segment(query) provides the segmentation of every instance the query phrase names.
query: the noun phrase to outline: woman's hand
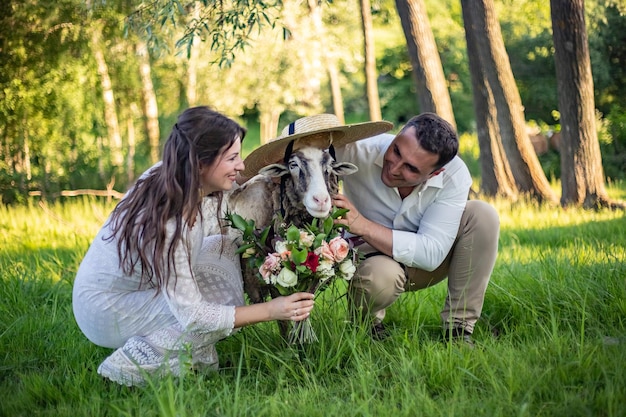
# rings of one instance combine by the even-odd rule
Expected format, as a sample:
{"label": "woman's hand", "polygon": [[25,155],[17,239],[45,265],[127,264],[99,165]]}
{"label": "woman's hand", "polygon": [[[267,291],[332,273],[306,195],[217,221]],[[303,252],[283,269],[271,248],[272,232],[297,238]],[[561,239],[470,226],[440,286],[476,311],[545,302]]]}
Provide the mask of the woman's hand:
{"label": "woman's hand", "polygon": [[287,320],[300,321],[305,319],[309,316],[314,304],[314,295],[310,293],[296,293],[288,296],[282,296],[262,303],[239,306],[235,307],[235,320],[234,327],[237,328],[262,322],[278,320]]}
{"label": "woman's hand", "polygon": [[270,317],[274,320],[285,320],[300,321],[305,319],[309,316],[314,304],[314,294],[302,292],[286,296],[282,296],[267,302],[267,306],[270,312]]}

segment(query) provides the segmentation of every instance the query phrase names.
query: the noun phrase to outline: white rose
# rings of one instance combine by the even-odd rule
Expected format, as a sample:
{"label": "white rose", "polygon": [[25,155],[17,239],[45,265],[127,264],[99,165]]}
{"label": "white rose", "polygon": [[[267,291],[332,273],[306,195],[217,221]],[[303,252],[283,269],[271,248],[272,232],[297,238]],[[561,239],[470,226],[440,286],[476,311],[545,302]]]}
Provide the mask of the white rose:
{"label": "white rose", "polygon": [[296,274],[292,271],[287,268],[283,268],[278,275],[276,279],[276,283],[286,288],[295,286],[297,284],[298,278]]}
{"label": "white rose", "polygon": [[313,245],[315,237],[314,235],[305,231],[301,231],[300,234],[300,243],[305,247],[309,248]]}
{"label": "white rose", "polygon": [[333,262],[325,259],[321,258],[322,259],[320,262],[316,271],[316,273],[320,278],[323,282],[335,275],[335,270],[333,267]]}
{"label": "white rose", "polygon": [[284,241],[276,241],[275,246],[274,244],[276,252],[280,254],[284,253],[288,251],[287,243]]}
{"label": "white rose", "polygon": [[339,265],[339,269],[341,273],[342,273],[345,280],[350,280],[353,276],[356,271],[356,268],[351,259],[347,259]]}

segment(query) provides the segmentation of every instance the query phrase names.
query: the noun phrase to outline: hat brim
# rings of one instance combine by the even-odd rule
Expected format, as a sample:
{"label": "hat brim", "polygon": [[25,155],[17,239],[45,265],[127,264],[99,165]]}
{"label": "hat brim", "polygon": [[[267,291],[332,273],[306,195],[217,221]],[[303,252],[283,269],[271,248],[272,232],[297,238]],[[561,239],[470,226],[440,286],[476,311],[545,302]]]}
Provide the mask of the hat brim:
{"label": "hat brim", "polygon": [[345,125],[303,133],[295,134],[271,141],[259,147],[249,154],[244,161],[245,168],[242,172],[242,176],[247,177],[251,177],[257,174],[260,169],[271,164],[283,161],[285,151],[290,141],[294,141],[293,147],[293,151],[309,146],[315,147],[321,149],[326,149],[332,145],[337,148],[342,147],[353,142],[387,132],[393,128],[393,124],[386,121],[376,121],[374,122],[367,122],[349,125]]}

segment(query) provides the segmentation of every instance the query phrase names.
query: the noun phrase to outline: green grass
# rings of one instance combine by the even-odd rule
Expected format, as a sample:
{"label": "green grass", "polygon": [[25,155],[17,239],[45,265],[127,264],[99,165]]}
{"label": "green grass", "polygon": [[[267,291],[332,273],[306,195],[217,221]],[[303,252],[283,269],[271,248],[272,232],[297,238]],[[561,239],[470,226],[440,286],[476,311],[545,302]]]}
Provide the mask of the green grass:
{"label": "green grass", "polygon": [[[563,210],[522,203],[494,202],[500,212],[502,226],[499,256],[486,296],[483,316],[475,330],[476,349],[440,343],[439,313],[445,297],[445,285],[405,295],[388,310],[387,320],[392,329],[391,339],[373,343],[365,331],[351,328],[345,321],[345,298],[341,287],[327,290],[311,316],[320,342],[297,350],[281,344],[275,323],[265,323],[245,329],[218,344],[221,370],[211,374],[189,374],[177,379],[165,378],[143,388],[126,388],[100,379],[95,368],[112,351],[92,345],[76,327],[71,308],[71,285],[81,258],[113,205],[90,199],[75,199],[59,205],[0,208],[0,416],[18,416],[388,416],[626,416],[626,218],[623,212]],[[616,184],[610,192],[623,199],[624,184]]]}

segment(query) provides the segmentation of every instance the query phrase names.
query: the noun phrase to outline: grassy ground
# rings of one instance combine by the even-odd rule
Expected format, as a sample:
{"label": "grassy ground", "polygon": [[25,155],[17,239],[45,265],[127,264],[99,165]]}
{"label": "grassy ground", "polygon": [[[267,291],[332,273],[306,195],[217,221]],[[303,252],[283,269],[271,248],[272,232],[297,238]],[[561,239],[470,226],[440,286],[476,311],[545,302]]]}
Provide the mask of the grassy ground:
{"label": "grassy ground", "polygon": [[[111,350],[94,346],[81,334],[72,317],[71,285],[80,260],[113,205],[88,199],[77,199],[62,205],[0,208],[0,416],[299,416],[626,416],[626,218],[622,212],[553,209],[528,203],[494,202],[501,215],[502,228],[498,261],[487,291],[483,315],[475,330],[476,349],[440,343],[439,313],[445,297],[445,285],[404,296],[388,310],[392,338],[374,343],[364,331],[352,328],[344,322],[345,301],[341,288],[326,291],[312,318],[320,343],[297,350],[283,345],[273,322],[245,329],[218,344],[221,368],[218,373],[186,375],[179,379],[163,379],[143,388],[125,388],[102,380],[94,371]],[[612,194],[624,199],[624,185],[612,189]]]}

